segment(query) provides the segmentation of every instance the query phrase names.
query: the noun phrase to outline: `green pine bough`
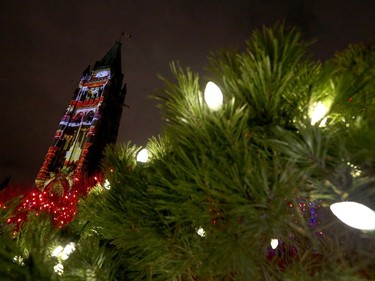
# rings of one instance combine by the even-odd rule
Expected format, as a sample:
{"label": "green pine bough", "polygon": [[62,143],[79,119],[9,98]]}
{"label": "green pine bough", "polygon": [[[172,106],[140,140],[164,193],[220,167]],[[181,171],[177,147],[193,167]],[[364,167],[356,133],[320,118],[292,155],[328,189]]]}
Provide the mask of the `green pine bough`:
{"label": "green pine bough", "polygon": [[[209,55],[206,78],[201,81],[199,75],[174,63],[170,64],[175,81],[162,78],[165,84],[163,91],[157,96],[164,122],[162,135],[148,140],[148,162],[137,162],[137,155],[141,148],[129,143],[107,148],[106,157],[102,164],[105,171],[106,187],[96,186],[87,197],[81,199],[75,220],[57,233],[45,223],[38,231],[44,233],[45,243],[31,243],[37,230],[26,224],[16,240],[10,238],[12,232],[3,230],[2,240],[7,246],[7,251],[1,250],[1,269],[15,276],[47,276],[51,280],[268,280],[375,280],[375,232],[353,229],[341,222],[328,208],[333,203],[343,201],[360,202],[375,210],[375,132],[374,128],[375,98],[375,50],[373,45],[353,45],[324,63],[312,59],[308,53],[309,44],[296,29],[280,24],[271,28],[265,27],[254,32],[243,51],[235,50],[214,52]],[[222,105],[214,110],[209,108],[204,99],[204,87],[208,81],[213,81],[222,92]],[[54,257],[48,251],[60,243],[66,245],[71,241],[75,241],[75,251],[65,260]],[[59,274],[53,271],[52,263],[62,262],[63,268]],[[12,259],[17,256],[28,262],[27,264]],[[322,114],[318,117],[313,114],[319,109]]]}

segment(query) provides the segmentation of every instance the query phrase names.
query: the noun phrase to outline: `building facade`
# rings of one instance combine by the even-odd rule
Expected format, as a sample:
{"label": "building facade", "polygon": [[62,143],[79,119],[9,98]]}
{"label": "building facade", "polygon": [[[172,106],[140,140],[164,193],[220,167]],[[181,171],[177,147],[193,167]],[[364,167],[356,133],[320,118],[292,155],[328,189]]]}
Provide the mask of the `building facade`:
{"label": "building facade", "polygon": [[84,177],[88,177],[100,170],[100,162],[103,156],[104,149],[108,144],[116,142],[126,91],[126,84],[123,85],[123,76],[121,68],[121,42],[117,41],[114,45],[101,60],[97,61],[92,69],[89,67],[84,71],[76,89],[59,124],[51,145],[48,150],[41,168],[36,178],[35,183],[38,188],[42,189],[53,182],[58,182],[63,179],[68,182],[71,187],[75,180],[78,180]]}

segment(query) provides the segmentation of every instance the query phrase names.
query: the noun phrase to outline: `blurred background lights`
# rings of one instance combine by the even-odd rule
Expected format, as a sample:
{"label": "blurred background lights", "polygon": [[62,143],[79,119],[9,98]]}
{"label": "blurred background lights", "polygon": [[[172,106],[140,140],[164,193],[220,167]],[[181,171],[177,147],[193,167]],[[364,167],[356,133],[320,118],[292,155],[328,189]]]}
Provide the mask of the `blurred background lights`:
{"label": "blurred background lights", "polygon": [[375,212],[368,207],[362,204],[354,202],[346,201],[348,202],[342,202],[331,204],[330,208],[334,215],[344,223],[354,228],[364,230],[375,230]]}
{"label": "blurred background lights", "polygon": [[272,249],[276,249],[277,248],[279,243],[278,239],[271,239],[270,244],[272,248]]}
{"label": "blurred background lights", "polygon": [[136,157],[137,162],[146,163],[148,160],[148,153],[147,149],[143,148],[145,149],[142,149],[137,155],[137,159]]}
{"label": "blurred background lights", "polygon": [[328,110],[328,106],[327,108],[322,102],[316,102],[318,103],[314,103],[311,109],[310,116],[312,126],[313,125],[314,125],[321,120],[320,124],[318,125],[321,127],[325,126],[325,125],[327,118],[321,119],[327,114]]}
{"label": "blurred background lights", "polygon": [[362,173],[362,172],[359,167],[349,162],[347,162],[347,164],[351,169],[351,174],[353,177],[357,177],[361,175]]}
{"label": "blurred background lights", "polygon": [[204,97],[205,101],[210,109],[215,110],[217,110],[221,108],[223,101],[223,95],[220,89],[216,84],[212,82],[208,82],[205,89],[204,93]]}

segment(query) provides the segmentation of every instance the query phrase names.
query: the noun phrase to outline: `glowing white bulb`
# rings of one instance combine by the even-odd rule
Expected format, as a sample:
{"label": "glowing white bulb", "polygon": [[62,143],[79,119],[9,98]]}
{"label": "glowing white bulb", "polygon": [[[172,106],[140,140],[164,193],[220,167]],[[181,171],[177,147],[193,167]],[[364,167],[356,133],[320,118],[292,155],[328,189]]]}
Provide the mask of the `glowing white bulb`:
{"label": "glowing white bulb", "polygon": [[375,230],[375,212],[366,206],[362,204],[354,202],[348,202],[341,202],[332,204],[330,207],[331,210],[336,217],[346,224],[354,228],[364,230]]}
{"label": "glowing white bulb", "polygon": [[271,239],[270,244],[272,248],[272,249],[276,249],[277,248],[279,243],[278,239]]}
{"label": "glowing white bulb", "polygon": [[75,251],[75,244],[74,242],[70,242],[70,243],[66,245],[63,251],[65,253],[69,255],[70,254],[74,251]]}
{"label": "glowing white bulb", "polygon": [[212,82],[208,82],[205,89],[204,94],[204,98],[209,108],[213,110],[217,110],[221,108],[223,101],[223,95],[220,89],[216,84]]}
{"label": "glowing white bulb", "polygon": [[319,103],[314,103],[314,104],[312,108],[310,116],[312,126],[313,125],[317,123],[317,122],[321,120],[320,124],[318,125],[321,127],[325,126],[325,125],[327,118],[324,118],[322,121],[321,119],[325,116],[328,111],[328,108],[321,102],[317,102]]}
{"label": "glowing white bulb", "polygon": [[110,182],[107,180],[109,179],[105,179],[104,185],[104,189],[105,187],[108,191],[111,187]]}
{"label": "glowing white bulb", "polygon": [[146,163],[148,160],[148,153],[147,149],[142,149],[137,155],[137,159],[135,159],[139,162]]}
{"label": "glowing white bulb", "polygon": [[59,256],[60,259],[63,260],[67,260],[69,257],[70,256],[65,253],[63,251]]}
{"label": "glowing white bulb", "polygon": [[75,243],[73,242],[71,242],[64,247],[63,247],[60,245],[55,248],[52,253],[52,256],[56,257],[60,260],[64,260],[68,259],[69,255],[75,250]]}
{"label": "glowing white bulb", "polygon": [[64,266],[60,263],[59,263],[54,266],[54,270],[58,275],[62,275],[63,273]]}
{"label": "glowing white bulb", "polygon": [[202,237],[204,237],[206,234],[203,228],[201,227],[197,230],[197,234]]}
{"label": "glowing white bulb", "polygon": [[15,256],[13,259],[13,261],[19,264],[20,265],[25,265],[24,262],[23,258],[20,256]]}
{"label": "glowing white bulb", "polygon": [[61,259],[64,260],[68,259],[69,255],[75,250],[75,244],[76,243],[72,242],[68,244],[67,244],[63,250],[61,254]]}
{"label": "glowing white bulb", "polygon": [[60,245],[58,246],[53,250],[52,255],[52,256],[57,257],[58,257],[61,252],[62,252],[64,248]]}

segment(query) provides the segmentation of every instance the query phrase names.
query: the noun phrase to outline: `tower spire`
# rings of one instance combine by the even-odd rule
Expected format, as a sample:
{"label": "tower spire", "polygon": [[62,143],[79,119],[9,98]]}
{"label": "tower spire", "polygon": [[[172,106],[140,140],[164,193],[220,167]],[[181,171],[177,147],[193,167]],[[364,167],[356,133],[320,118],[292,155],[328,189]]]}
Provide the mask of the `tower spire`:
{"label": "tower spire", "polygon": [[121,73],[121,43],[120,41],[116,41],[115,43],[109,51],[103,56],[101,60],[97,61],[94,66],[94,69],[104,67],[110,67],[117,72]]}
{"label": "tower spire", "polygon": [[115,71],[119,73],[121,73],[121,45],[122,45],[121,41],[122,37],[129,38],[133,37],[128,33],[122,32],[120,36],[119,40],[117,40],[110,50],[105,54],[101,60],[97,61],[95,65],[94,64],[94,69],[99,68],[106,67],[110,67]]}

